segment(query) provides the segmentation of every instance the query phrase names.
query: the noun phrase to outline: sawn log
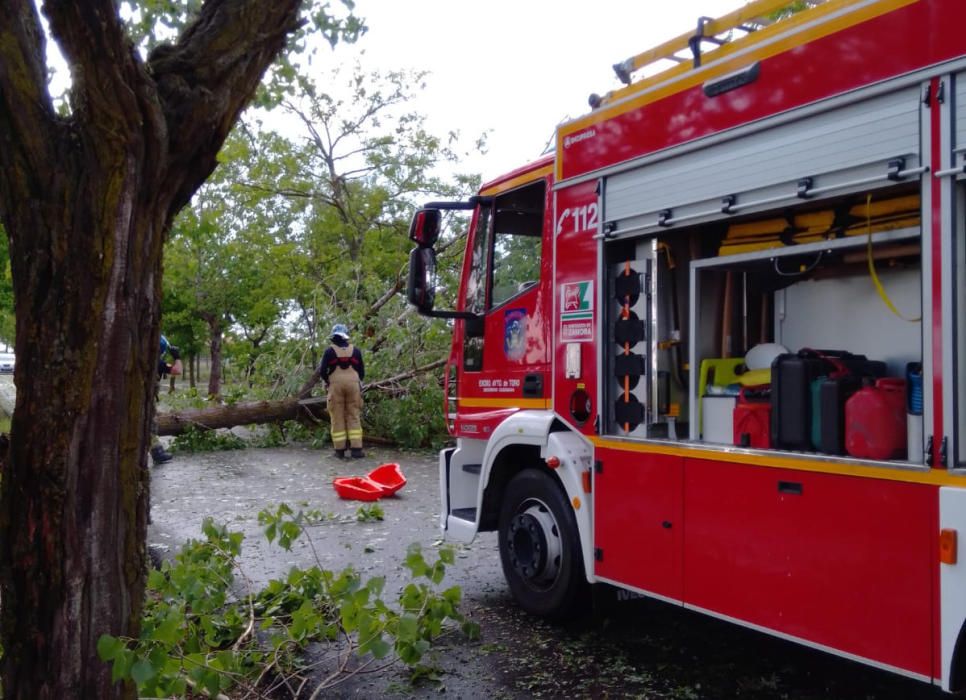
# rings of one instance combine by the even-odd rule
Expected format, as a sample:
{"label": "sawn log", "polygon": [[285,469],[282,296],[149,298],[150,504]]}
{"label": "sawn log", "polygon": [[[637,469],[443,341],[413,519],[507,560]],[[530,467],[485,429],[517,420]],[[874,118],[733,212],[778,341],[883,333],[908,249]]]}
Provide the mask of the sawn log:
{"label": "sawn log", "polygon": [[191,426],[204,429],[228,428],[239,425],[260,424],[305,418],[311,420],[329,420],[324,411],[326,401],[322,398],[302,400],[295,396],[279,400],[246,402],[227,405],[218,405],[200,409],[194,409],[157,414],[158,435],[179,435]]}

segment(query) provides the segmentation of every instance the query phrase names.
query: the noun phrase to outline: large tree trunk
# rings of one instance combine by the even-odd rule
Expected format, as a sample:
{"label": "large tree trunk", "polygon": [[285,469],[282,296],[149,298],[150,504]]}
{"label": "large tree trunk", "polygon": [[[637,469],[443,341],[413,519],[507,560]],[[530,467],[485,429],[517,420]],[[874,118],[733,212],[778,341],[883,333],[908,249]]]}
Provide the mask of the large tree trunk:
{"label": "large tree trunk", "polygon": [[157,418],[158,434],[163,436],[178,435],[191,428],[206,429],[230,428],[234,426],[271,423],[310,417],[318,420],[323,417],[324,401],[302,404],[296,396],[280,400],[247,402],[160,414]]}
{"label": "large tree trunk", "polygon": [[4,698],[133,698],[134,686],[112,683],[110,667],[99,660],[95,645],[102,634],[137,636],[145,582],[144,545],[148,505],[146,457],[156,371],[162,243],[173,217],[215,167],[217,151],[295,22],[300,0],[207,0],[198,19],[175,44],[153,54],[146,68],[124,35],[114,0],[45,1],[49,25],[72,69],[71,117],[58,118],[47,92],[43,29],[31,0],[0,0],[0,218],[9,236],[16,309],[17,399],[0,500],[0,591],[3,644],[2,677]]}

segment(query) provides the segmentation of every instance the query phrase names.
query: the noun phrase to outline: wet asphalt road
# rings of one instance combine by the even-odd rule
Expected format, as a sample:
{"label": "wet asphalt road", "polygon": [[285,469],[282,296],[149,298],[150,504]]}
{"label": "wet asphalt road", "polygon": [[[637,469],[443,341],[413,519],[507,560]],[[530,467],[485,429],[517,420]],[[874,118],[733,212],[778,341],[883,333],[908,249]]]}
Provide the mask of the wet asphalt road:
{"label": "wet asphalt road", "polygon": [[[442,585],[463,587],[463,611],[481,625],[482,640],[474,642],[450,638],[434,650],[439,679],[412,686],[402,665],[352,678],[321,697],[580,698],[863,698],[871,700],[916,700],[943,696],[934,688],[658,602],[638,600],[614,604],[569,625],[554,626],[520,613],[506,591],[493,533],[483,533],[472,545],[460,547]],[[176,455],[173,461],[152,470],[152,520],[147,541],[175,550],[181,542],[201,536],[201,522],[206,516],[246,534],[241,557],[245,574],[257,584],[283,576],[292,565],[311,566],[316,562],[310,546],[300,539],[289,553],[266,541],[257,520],[258,511],[285,503],[297,510],[318,510],[332,517],[307,529],[323,567],[338,570],[351,565],[367,576],[386,576],[384,599],[390,602],[409,579],[402,565],[409,543],[420,542],[429,558],[440,541],[437,457],[430,453],[368,449],[366,459],[339,461],[328,451],[291,447]],[[361,475],[383,462],[399,462],[409,483],[395,497],[379,501],[386,515],[383,522],[358,522],[354,517],[361,502],[339,500],[330,483],[335,476]]]}

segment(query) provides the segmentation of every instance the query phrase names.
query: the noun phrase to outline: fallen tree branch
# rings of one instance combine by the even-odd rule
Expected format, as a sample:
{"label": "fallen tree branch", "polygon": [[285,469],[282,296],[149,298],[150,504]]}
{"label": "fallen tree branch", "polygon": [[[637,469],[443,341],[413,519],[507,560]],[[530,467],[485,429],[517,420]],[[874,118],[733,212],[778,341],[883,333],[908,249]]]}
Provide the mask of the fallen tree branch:
{"label": "fallen tree branch", "polygon": [[281,400],[248,402],[157,414],[158,435],[178,435],[191,428],[211,429],[226,428],[242,425],[281,422],[297,419],[303,411],[308,411],[314,416],[322,412],[325,406],[324,400],[303,405],[298,397],[290,397]]}
{"label": "fallen tree branch", "polygon": [[[159,436],[179,435],[191,429],[211,430],[251,424],[279,423],[291,420],[306,419],[318,422],[327,421],[325,397],[310,397],[312,390],[319,380],[320,368],[316,370],[295,396],[277,400],[267,400],[210,406],[205,408],[159,413],[156,418]],[[398,391],[398,383],[443,366],[447,360],[441,359],[362,387],[364,392],[380,391],[392,394]],[[366,441],[373,444],[392,445],[392,441],[366,435]]]}
{"label": "fallen tree branch", "polygon": [[408,371],[365,386],[363,390],[382,389],[392,389],[393,384],[403,381],[445,365],[447,359],[441,359]]}

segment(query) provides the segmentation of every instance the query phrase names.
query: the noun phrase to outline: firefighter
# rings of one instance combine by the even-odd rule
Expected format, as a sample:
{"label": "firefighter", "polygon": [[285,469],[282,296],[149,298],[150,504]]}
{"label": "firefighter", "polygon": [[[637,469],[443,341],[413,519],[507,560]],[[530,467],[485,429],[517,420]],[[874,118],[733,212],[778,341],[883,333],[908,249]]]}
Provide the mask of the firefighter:
{"label": "firefighter", "polygon": [[[158,384],[167,375],[179,375],[182,371],[182,366],[179,348],[169,343],[163,333],[160,337],[160,350],[157,369],[158,377]],[[156,415],[151,424],[151,444],[150,453],[154,465],[160,465],[172,460],[174,455],[166,451],[157,435]],[[159,394],[159,385],[155,384],[155,398],[157,402]],[[171,362],[167,362],[170,356]]]}
{"label": "firefighter", "polygon": [[351,450],[351,458],[363,458],[362,441],[361,410],[363,405],[361,388],[364,377],[364,365],[361,351],[350,343],[347,327],[340,323],[332,327],[331,340],[332,344],[323,355],[320,368],[321,376],[327,387],[327,407],[331,420],[331,434],[336,458],[345,458],[347,443]]}

